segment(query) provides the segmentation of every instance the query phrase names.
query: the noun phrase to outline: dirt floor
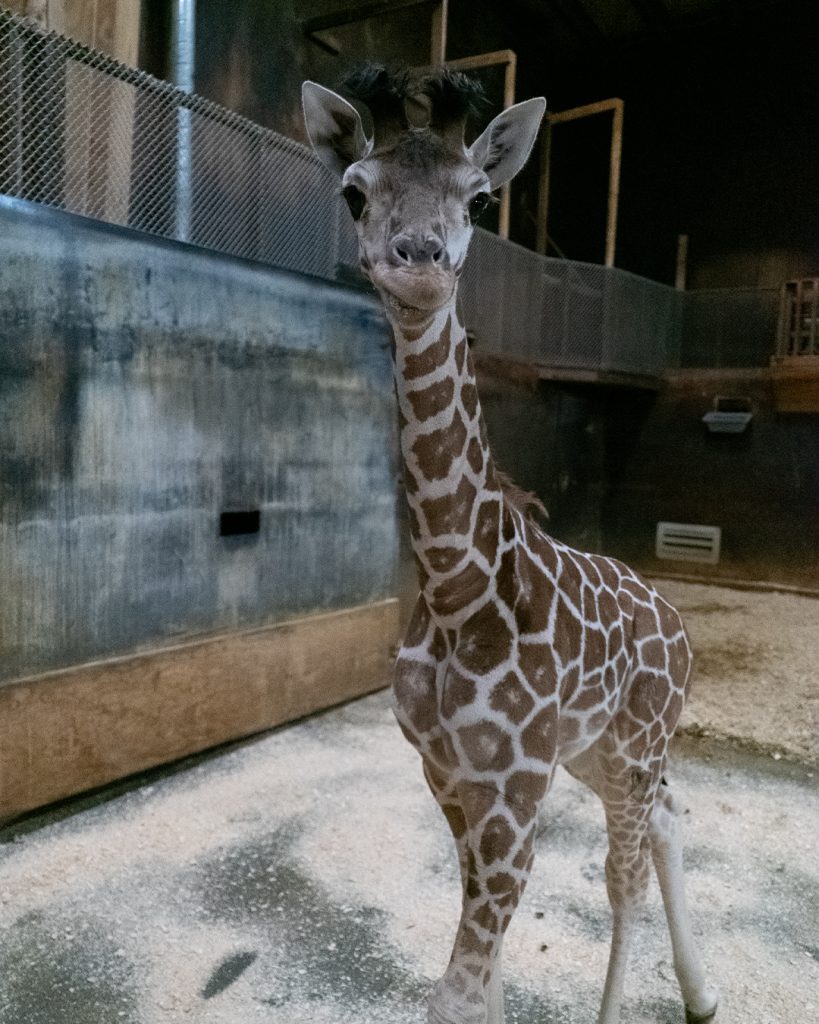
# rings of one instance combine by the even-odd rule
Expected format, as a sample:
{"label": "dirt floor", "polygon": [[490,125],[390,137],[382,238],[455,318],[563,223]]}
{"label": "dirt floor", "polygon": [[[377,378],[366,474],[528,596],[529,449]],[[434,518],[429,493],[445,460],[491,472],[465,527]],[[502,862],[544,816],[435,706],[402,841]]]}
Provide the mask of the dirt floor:
{"label": "dirt floor", "polygon": [[681,612],[689,630],[696,655],[692,696],[683,714],[680,730],[684,733],[732,740],[775,757],[786,756],[819,765],[819,599],[789,593],[742,591],[715,586],[660,580],[654,584]]}
{"label": "dirt floor", "polygon": [[[382,693],[222,751],[50,810],[0,832],[0,1023],[9,1024],[423,1024],[425,994],[445,966],[457,917],[459,882],[449,833]],[[688,809],[683,819],[690,897],[704,956],[722,997],[718,1024],[781,1024],[819,1020],[819,794],[813,764],[817,740],[801,731],[816,700],[801,669],[790,676],[778,654],[790,652],[802,622],[801,665],[818,603],[676,584],[662,588],[685,611],[701,656],[699,694],[673,759],[671,780]],[[544,807],[536,867],[506,942],[508,1024],[587,1024],[595,1018],[605,970],[609,923],[603,876],[605,849],[602,814],[594,797],[562,772]],[[627,982],[623,1024],[683,1024],[672,968],[670,950],[655,884],[645,911]],[[784,734],[772,727],[787,680],[797,685],[786,697],[802,721]],[[745,709],[748,698],[764,699],[764,725]],[[731,649],[737,652],[736,666],[720,667]]]}

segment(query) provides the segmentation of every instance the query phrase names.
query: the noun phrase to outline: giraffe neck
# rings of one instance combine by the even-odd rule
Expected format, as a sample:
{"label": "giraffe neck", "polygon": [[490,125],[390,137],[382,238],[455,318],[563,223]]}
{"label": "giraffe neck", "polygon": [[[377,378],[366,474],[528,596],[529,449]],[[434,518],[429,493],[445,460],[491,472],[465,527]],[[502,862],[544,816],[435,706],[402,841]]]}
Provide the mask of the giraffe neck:
{"label": "giraffe neck", "polygon": [[465,331],[456,315],[454,297],[450,305],[436,312],[428,323],[412,330],[393,323],[395,337],[394,376],[399,407],[400,437],[412,540],[422,592],[432,612],[454,628],[484,600],[497,570],[503,530],[510,530],[511,517],[504,510],[501,491],[490,454]]}

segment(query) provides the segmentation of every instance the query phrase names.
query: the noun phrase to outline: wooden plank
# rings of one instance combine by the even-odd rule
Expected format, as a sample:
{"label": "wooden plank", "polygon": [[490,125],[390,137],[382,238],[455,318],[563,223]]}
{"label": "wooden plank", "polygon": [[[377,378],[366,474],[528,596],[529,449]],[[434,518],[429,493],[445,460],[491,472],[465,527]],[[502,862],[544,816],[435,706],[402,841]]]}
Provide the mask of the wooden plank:
{"label": "wooden plank", "polygon": [[777,412],[808,413],[819,413],[819,355],[800,355],[787,357],[775,357],[771,363],[771,368],[775,405]]}
{"label": "wooden plank", "polygon": [[389,659],[398,629],[398,601],[391,600],[248,631],[240,631],[133,656],[85,665],[24,680],[0,688],[0,820],[169,761],[270,728],[385,686],[389,681]]}

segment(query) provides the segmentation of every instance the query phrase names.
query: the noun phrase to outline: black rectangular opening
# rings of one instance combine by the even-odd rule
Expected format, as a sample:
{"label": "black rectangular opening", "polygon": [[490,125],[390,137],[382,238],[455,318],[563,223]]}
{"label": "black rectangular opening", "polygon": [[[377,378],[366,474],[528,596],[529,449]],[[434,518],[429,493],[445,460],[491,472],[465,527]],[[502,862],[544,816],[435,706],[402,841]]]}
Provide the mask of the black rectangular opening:
{"label": "black rectangular opening", "polygon": [[260,510],[254,510],[222,512],[220,516],[220,536],[240,536],[260,533]]}

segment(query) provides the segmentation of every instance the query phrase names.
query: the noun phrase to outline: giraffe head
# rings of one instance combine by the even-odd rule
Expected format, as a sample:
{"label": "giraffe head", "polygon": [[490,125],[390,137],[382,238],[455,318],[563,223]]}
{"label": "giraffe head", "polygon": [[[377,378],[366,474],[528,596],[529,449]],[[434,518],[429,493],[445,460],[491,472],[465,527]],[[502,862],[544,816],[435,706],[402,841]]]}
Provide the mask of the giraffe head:
{"label": "giraffe head", "polygon": [[542,98],[531,99],[501,112],[468,149],[464,142],[465,123],[481,95],[476,82],[447,68],[423,75],[391,75],[382,67],[373,65],[347,82],[347,91],[367,106],[373,118],[373,135],[368,138],[357,110],[341,96],[311,81],[303,84],[303,101],[307,133],[317,157],[338,176],[357,230],[361,268],[378,290],[390,318],[408,326],[448,304],[453,297],[475,223],[492,198],[491,193],[518,173],[530,154],[546,106]]}

